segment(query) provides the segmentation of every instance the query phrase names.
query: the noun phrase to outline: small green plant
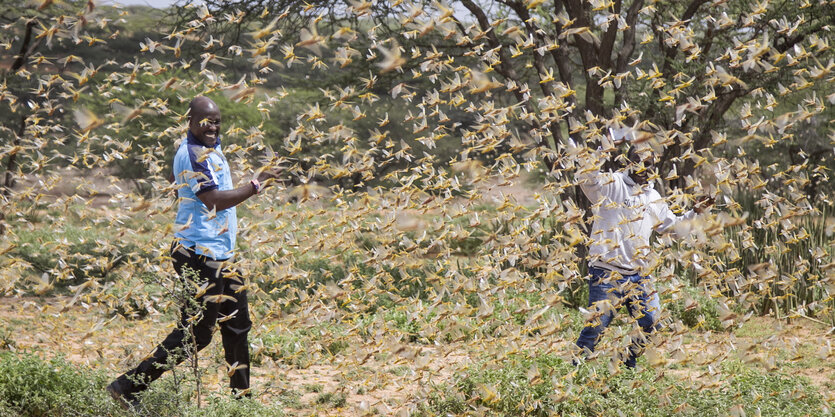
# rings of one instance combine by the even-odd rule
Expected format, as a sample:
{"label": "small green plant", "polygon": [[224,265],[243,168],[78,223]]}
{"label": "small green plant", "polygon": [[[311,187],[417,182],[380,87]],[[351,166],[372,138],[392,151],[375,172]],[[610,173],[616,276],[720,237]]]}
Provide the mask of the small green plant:
{"label": "small green plant", "polygon": [[673,320],[679,320],[688,327],[697,329],[715,331],[720,331],[724,330],[719,317],[717,301],[713,299],[702,291],[688,286],[684,286],[681,291],[681,295],[676,301],[662,301],[662,310],[667,310]]}
{"label": "small green plant", "polygon": [[105,392],[106,381],[103,375],[72,364],[60,357],[47,360],[30,353],[0,352],[0,410],[6,415],[31,416],[35,417],[46,416],[97,415],[101,416],[118,414],[118,408]]}
{"label": "small green plant", "polygon": [[324,386],[320,384],[304,384],[302,387],[305,391],[315,393],[320,393],[324,390]]}
{"label": "small green plant", "polygon": [[335,408],[344,407],[347,402],[347,396],[342,393],[334,393],[329,392],[325,393],[321,393],[316,399],[316,403],[324,405],[329,404]]}
{"label": "small green plant", "polygon": [[0,351],[10,350],[14,351],[16,347],[16,342],[13,336],[13,332],[9,329],[5,327],[0,327]]}
{"label": "small green plant", "polygon": [[406,312],[401,310],[391,310],[385,313],[386,321],[390,322],[394,328],[406,335],[409,342],[413,342],[417,340],[420,332],[420,323]]}

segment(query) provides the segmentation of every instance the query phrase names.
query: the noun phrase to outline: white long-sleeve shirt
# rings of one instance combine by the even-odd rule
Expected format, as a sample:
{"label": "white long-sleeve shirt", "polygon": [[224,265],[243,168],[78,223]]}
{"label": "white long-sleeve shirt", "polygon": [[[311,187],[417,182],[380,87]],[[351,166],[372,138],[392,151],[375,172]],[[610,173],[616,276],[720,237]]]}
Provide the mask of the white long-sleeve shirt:
{"label": "white long-sleeve shirt", "polygon": [[650,260],[650,239],[652,232],[666,233],[675,231],[682,235],[684,222],[695,217],[695,212],[691,210],[681,216],[676,216],[651,184],[637,185],[626,173],[615,173],[592,170],[582,174],[578,173],[575,178],[592,204],[594,220],[591,235],[592,242],[589,248],[590,266],[616,271],[625,274],[640,273],[645,276],[652,264]]}

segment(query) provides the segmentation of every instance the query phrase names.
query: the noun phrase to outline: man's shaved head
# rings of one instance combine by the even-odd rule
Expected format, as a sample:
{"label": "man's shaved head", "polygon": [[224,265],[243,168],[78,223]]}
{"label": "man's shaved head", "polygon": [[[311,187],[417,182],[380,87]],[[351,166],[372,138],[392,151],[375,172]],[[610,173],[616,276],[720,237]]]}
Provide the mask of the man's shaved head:
{"label": "man's shaved head", "polygon": [[215,146],[220,132],[221,115],[220,110],[216,103],[210,99],[204,96],[197,96],[189,103],[189,130],[194,137],[206,146]]}
{"label": "man's shaved head", "polygon": [[202,116],[209,112],[215,111],[219,111],[217,104],[209,98],[204,96],[197,96],[190,102],[189,107],[189,116],[191,117]]}

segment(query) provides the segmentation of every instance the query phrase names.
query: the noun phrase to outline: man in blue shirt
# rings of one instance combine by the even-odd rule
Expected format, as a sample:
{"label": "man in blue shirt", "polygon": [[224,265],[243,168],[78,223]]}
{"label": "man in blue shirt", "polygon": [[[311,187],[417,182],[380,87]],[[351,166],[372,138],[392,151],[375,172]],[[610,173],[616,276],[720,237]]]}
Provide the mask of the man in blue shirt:
{"label": "man in blue shirt", "polygon": [[[273,177],[274,173],[266,172],[238,187],[234,188],[228,163],[221,150],[220,136],[221,111],[210,98],[200,96],[193,99],[189,106],[189,130],[186,138],[179,147],[174,159],[174,179],[178,187],[179,206],[175,222],[177,232],[171,250],[174,266],[187,288],[205,288],[195,295],[198,307],[197,315],[188,305],[183,305],[180,323],[151,354],[135,368],[120,376],[106,388],[125,407],[138,405],[136,394],[146,389],[151,382],[160,377],[170,364],[181,362],[188,353],[195,353],[209,344],[215,324],[219,321],[225,358],[231,369],[230,386],[239,395],[249,395],[249,354],[247,336],[251,326],[246,291],[242,289],[244,282],[231,265],[236,241],[237,223],[235,206],[261,191],[261,182]],[[196,274],[194,285],[188,281],[186,273],[189,269]]]}

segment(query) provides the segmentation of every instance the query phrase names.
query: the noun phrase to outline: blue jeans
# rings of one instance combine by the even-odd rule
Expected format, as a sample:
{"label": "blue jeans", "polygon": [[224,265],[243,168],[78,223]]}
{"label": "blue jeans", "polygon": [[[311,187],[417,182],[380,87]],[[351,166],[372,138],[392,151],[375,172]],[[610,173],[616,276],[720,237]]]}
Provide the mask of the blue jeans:
{"label": "blue jeans", "polygon": [[643,331],[641,335],[633,338],[628,355],[624,363],[627,367],[634,368],[637,358],[642,352],[647,342],[647,336],[657,328],[657,322],[660,310],[660,301],[657,293],[649,294],[647,285],[649,278],[637,274],[633,275],[624,275],[616,281],[608,280],[612,272],[599,268],[589,267],[589,305],[592,316],[581,332],[575,345],[593,352],[605,328],[609,325],[618,309],[625,304],[631,316],[634,317]]}

